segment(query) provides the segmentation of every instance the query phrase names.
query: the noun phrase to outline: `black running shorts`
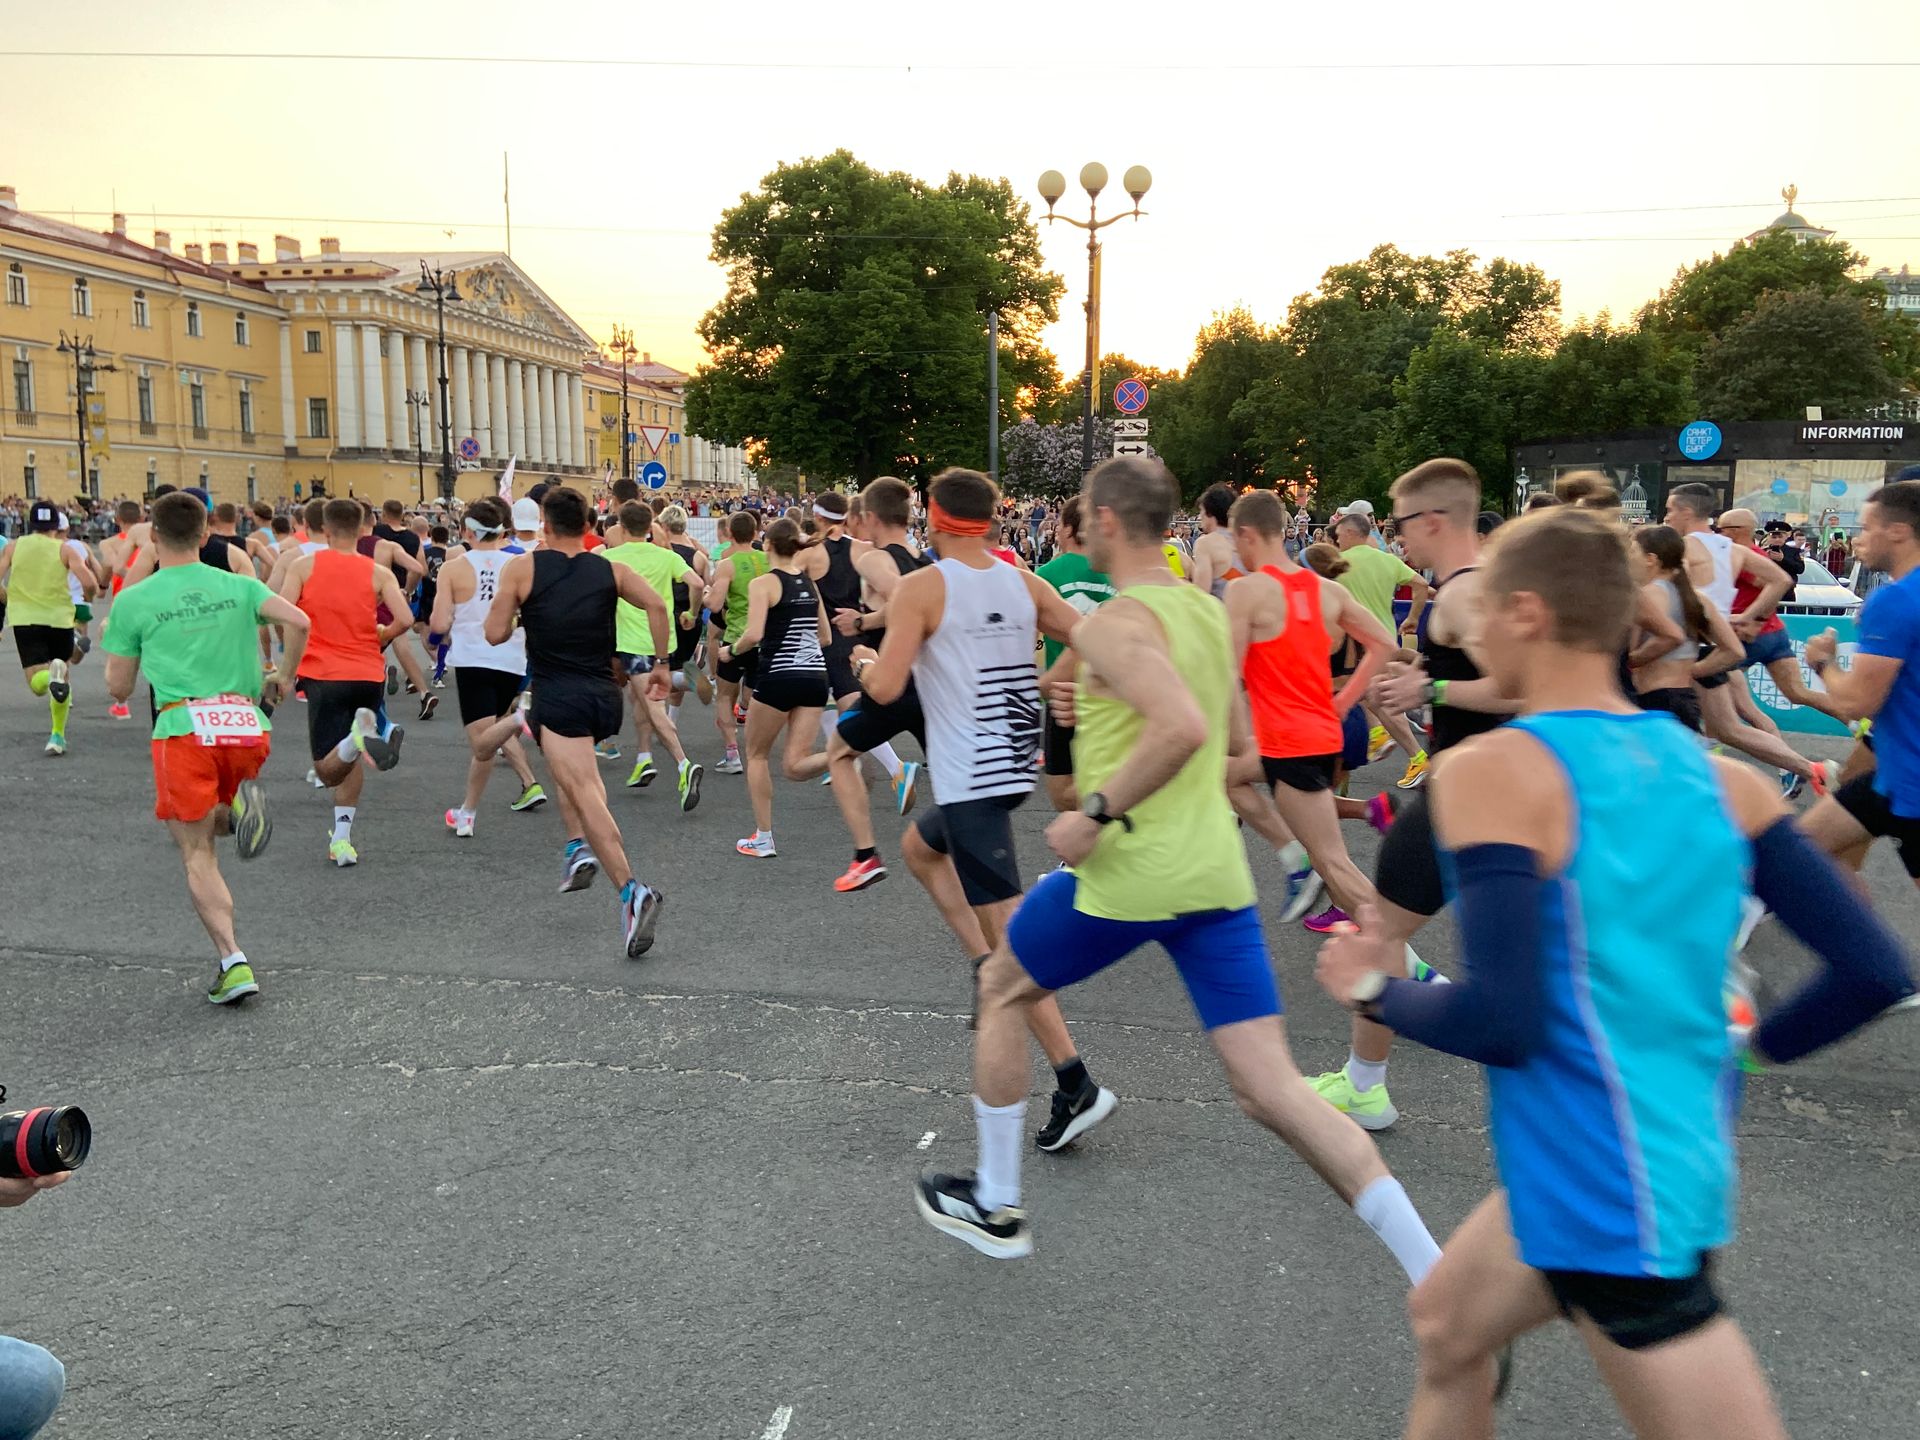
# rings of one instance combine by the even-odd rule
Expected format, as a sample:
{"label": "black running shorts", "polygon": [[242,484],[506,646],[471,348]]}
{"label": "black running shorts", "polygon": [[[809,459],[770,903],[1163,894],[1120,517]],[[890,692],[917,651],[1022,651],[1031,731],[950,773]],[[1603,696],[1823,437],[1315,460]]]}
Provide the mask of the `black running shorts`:
{"label": "black running shorts", "polygon": [[1724,1309],[1712,1283],[1712,1255],[1707,1255],[1693,1276],[1674,1278],[1613,1275],[1561,1270],[1540,1270],[1564,1315],[1584,1315],[1615,1344],[1626,1350],[1641,1350],[1682,1337],[1713,1321]]}
{"label": "black running shorts", "polygon": [[1276,789],[1282,786],[1302,793],[1313,793],[1332,790],[1341,758],[1338,753],[1314,756],[1282,757],[1261,757],[1263,772],[1269,786]]}
{"label": "black running shorts", "polygon": [[851,653],[857,643],[863,643],[850,636],[842,636],[835,631],[831,643],[824,648],[828,684],[833,698],[836,702],[843,698],[860,694],[861,690],[852,670]]}
{"label": "black running shorts", "polygon": [[745,685],[749,690],[755,686],[759,664],[759,650],[757,646],[742,655],[733,655],[731,659],[716,659],[716,676],[722,682]]}
{"label": "black running shorts", "polygon": [[382,681],[319,680],[307,678],[299,682],[305,693],[311,757],[316,761],[323,759],[349,735],[356,710],[365,708],[380,716],[384,711],[385,689]]}
{"label": "black running shorts", "polygon": [[523,676],[493,669],[470,666],[457,666],[453,670],[462,726],[499,719],[510,713],[525,682]]}
{"label": "black running shorts", "polygon": [[545,732],[564,738],[588,738],[597,744],[619,734],[623,724],[625,706],[622,691],[610,683],[565,676],[542,678],[534,686],[529,722],[537,738]]}
{"label": "black running shorts", "polygon": [[1445,906],[1445,896],[1425,788],[1396,810],[1393,822],[1384,836],[1377,856],[1375,885],[1382,898],[1413,913],[1431,918]]}
{"label": "black running shorts", "polygon": [[802,708],[826,708],[829,698],[827,675],[820,671],[767,671],[758,676],[752,692],[753,703],[784,712]]}
{"label": "black running shorts", "polygon": [[923,812],[914,826],[927,847],[952,859],[968,904],[976,908],[1019,898],[1023,891],[1015,850],[1011,819],[1013,812],[1026,801],[1029,792],[940,805]]}
{"label": "black running shorts", "polygon": [[1692,686],[1655,689],[1635,694],[1634,699],[1641,710],[1667,712],[1697,734],[1702,730],[1701,712],[1698,694]]}
{"label": "black running shorts", "polygon": [[55,660],[71,661],[75,647],[75,631],[70,627],[21,624],[14,627],[15,643],[23,669],[34,669],[47,665]]}
{"label": "black running shorts", "polygon": [[902,734],[912,735],[924,752],[926,746],[924,717],[915,687],[910,680],[905,690],[894,702],[882,705],[863,693],[854,706],[841,715],[836,732],[855,753],[866,753]]}
{"label": "black running shorts", "polygon": [[699,647],[701,626],[697,623],[690,627],[680,629],[676,618],[675,640],[670,656],[671,669],[675,671],[683,671]]}
{"label": "black running shorts", "polygon": [[1887,797],[1875,788],[1876,772],[1867,772],[1849,781],[1835,793],[1835,801],[1874,838],[1891,838],[1896,844],[1902,863],[1910,877],[1920,881],[1920,818],[1898,816],[1894,813]]}

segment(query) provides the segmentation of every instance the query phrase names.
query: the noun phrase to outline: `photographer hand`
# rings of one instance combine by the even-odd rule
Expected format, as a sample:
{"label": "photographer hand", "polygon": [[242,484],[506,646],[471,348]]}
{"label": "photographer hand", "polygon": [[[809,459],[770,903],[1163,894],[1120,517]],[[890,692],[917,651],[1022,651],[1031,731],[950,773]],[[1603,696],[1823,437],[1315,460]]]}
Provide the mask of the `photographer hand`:
{"label": "photographer hand", "polygon": [[53,1188],[68,1181],[72,1172],[64,1171],[53,1174],[27,1179],[0,1177],[0,1208],[13,1207],[24,1204],[41,1191]]}

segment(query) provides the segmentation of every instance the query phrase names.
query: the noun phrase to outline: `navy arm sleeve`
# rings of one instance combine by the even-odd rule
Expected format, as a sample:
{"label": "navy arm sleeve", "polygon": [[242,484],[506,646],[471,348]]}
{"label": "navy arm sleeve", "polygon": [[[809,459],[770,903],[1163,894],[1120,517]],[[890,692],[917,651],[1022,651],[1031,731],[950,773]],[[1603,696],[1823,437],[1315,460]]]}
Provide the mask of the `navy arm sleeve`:
{"label": "navy arm sleeve", "polygon": [[1466,848],[1454,856],[1459,885],[1455,908],[1467,963],[1458,984],[1439,984],[1391,979],[1376,1003],[1378,1018],[1396,1032],[1432,1048],[1486,1065],[1515,1066],[1524,1063],[1540,1045],[1544,1027],[1541,940],[1539,859],[1533,850],[1513,844],[1484,844]]}
{"label": "navy arm sleeve", "polygon": [[1786,817],[1782,817],[1753,842],[1755,893],[1823,964],[1822,971],[1761,1021],[1750,1040],[1762,1059],[1789,1063],[1841,1039],[1915,991],[1908,961],[1896,937],[1854,890],[1835,865]]}

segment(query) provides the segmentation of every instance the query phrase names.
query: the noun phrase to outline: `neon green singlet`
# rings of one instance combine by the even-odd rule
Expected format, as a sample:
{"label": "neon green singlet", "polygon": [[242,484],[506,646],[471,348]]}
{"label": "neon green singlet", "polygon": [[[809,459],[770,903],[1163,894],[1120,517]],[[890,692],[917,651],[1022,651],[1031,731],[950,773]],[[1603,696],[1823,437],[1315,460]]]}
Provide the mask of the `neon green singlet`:
{"label": "neon green singlet", "polygon": [[14,624],[71,628],[76,619],[60,540],[50,534],[36,533],[23,536],[13,542],[14,554],[6,581],[9,597],[8,615]]}
{"label": "neon green singlet", "polygon": [[[1128,812],[1132,832],[1115,822],[1104,827],[1095,851],[1077,869],[1076,910],[1092,916],[1127,921],[1165,920],[1189,913],[1242,909],[1255,903],[1253,880],[1225,786],[1231,707],[1235,696],[1236,676],[1226,610],[1208,594],[1186,584],[1146,585],[1121,590],[1114,600],[1134,599],[1152,611],[1165,632],[1170,660],[1207,720],[1208,740],[1168,784]],[[1077,790],[1083,796],[1100,790],[1133,749],[1143,725],[1138,712],[1114,699],[1089,693],[1081,666],[1073,756]]]}
{"label": "neon green singlet", "polygon": [[751,582],[770,571],[766,554],[749,546],[736,549],[722,559],[734,561],[734,571],[729,584],[725,608],[724,644],[732,645],[743,635],[747,625],[749,610],[748,590]]}

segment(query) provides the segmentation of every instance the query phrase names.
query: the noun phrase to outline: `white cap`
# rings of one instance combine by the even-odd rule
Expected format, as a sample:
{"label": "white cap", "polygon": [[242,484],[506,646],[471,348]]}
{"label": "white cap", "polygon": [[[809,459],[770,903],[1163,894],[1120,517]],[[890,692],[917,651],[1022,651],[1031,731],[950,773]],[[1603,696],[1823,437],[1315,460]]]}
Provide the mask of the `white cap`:
{"label": "white cap", "polygon": [[530,498],[523,498],[514,502],[511,511],[513,526],[516,532],[526,532],[537,531],[541,524],[541,510],[539,504]]}
{"label": "white cap", "polygon": [[1370,518],[1374,515],[1374,508],[1370,500],[1364,499],[1358,499],[1335,511],[1336,516],[1343,516],[1355,514],[1364,514]]}

